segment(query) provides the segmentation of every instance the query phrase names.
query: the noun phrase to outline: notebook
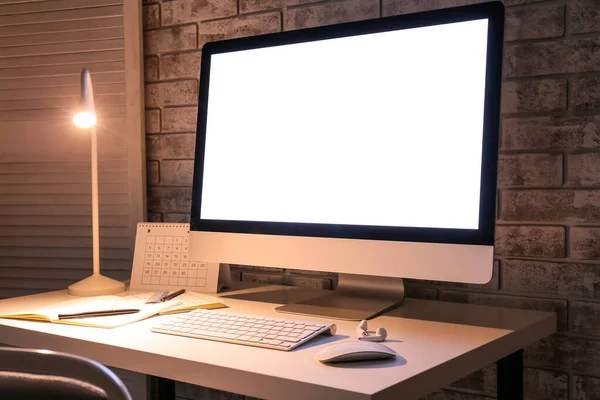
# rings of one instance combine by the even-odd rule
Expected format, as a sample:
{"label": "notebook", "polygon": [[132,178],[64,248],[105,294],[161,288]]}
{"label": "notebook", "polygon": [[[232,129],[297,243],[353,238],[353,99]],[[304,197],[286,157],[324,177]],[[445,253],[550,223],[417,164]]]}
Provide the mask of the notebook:
{"label": "notebook", "polygon": [[[50,306],[34,309],[21,311],[13,314],[5,315],[0,315],[1,318],[25,320],[102,328],[113,328],[133,323],[166,312],[170,309],[181,305],[183,301],[176,299],[166,302],[146,305],[143,299],[133,297],[107,296],[97,296],[93,297],[83,297],[54,304]],[[116,309],[140,309],[138,313],[119,315],[74,319],[59,319],[58,314],[72,314],[86,312],[109,310],[114,310]]]}
{"label": "notebook", "polygon": [[[180,301],[178,305],[160,312],[160,315],[172,314],[186,312],[196,309],[215,309],[227,307],[220,299],[194,292],[187,291],[183,294],[170,301]],[[146,302],[154,293],[148,292],[149,293],[132,294],[124,298],[138,299]]]}

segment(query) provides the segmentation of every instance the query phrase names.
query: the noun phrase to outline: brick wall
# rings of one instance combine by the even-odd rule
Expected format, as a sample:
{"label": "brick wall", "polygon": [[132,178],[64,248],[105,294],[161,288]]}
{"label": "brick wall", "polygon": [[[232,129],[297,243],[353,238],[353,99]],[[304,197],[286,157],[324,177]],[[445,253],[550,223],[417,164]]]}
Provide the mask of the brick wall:
{"label": "brick wall", "polygon": [[[553,399],[592,400],[600,397],[600,0],[547,1],[525,0],[504,0],[507,7],[498,206],[497,257],[492,281],[484,286],[412,281],[407,283],[409,296],[472,303],[558,312],[559,333],[526,349],[525,362],[526,398],[532,400]],[[206,41],[358,20],[472,3],[476,0],[350,0],[326,1],[301,0],[144,0],[144,33],[149,217],[155,221],[189,221],[200,51]],[[328,288],[334,284],[332,275],[237,266],[235,273],[237,279]],[[429,400],[487,399],[495,396],[495,369],[492,365],[454,384],[446,390],[428,396]],[[235,398],[239,396],[178,384],[178,395],[183,398]]]}

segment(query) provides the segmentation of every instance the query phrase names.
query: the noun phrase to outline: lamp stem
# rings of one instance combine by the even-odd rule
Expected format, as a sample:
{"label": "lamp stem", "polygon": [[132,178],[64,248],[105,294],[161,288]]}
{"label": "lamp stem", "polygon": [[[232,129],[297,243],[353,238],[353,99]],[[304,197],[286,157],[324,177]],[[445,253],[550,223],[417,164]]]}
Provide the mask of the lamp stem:
{"label": "lamp stem", "polygon": [[96,127],[95,126],[91,128],[91,168],[92,176],[91,174],[92,186],[92,222],[93,256],[93,275],[100,275],[99,236],[99,219],[98,196],[98,176],[97,143]]}

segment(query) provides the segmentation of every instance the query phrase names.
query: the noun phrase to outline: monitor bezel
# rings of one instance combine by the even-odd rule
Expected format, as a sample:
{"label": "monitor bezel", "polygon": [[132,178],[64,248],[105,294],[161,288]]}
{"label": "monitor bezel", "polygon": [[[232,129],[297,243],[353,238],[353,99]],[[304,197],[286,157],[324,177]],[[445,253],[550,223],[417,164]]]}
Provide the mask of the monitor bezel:
{"label": "monitor bezel", "polygon": [[[220,232],[293,236],[414,242],[483,245],[493,245],[496,215],[496,191],[502,56],[504,29],[504,5],[498,2],[458,7],[313,28],[205,43],[202,50],[196,143],[190,225],[192,231]],[[488,33],[482,154],[482,165],[479,219],[479,229],[462,229],[328,224],[250,221],[214,220],[200,218],[206,133],[206,121],[211,58],[213,54],[336,38],[479,19],[488,18]]]}

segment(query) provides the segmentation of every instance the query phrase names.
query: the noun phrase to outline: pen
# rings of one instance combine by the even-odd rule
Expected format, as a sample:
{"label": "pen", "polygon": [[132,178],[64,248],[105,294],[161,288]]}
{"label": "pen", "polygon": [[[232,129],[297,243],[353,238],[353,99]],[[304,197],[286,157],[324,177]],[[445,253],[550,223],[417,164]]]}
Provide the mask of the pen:
{"label": "pen", "polygon": [[117,309],[115,310],[96,311],[90,312],[85,312],[69,314],[59,314],[57,318],[61,320],[64,319],[69,319],[82,318],[95,317],[108,316],[128,314],[136,313],[140,311],[139,309]]}
{"label": "pen", "polygon": [[184,293],[185,293],[185,289],[181,289],[177,291],[167,295],[162,298],[161,297],[161,302],[172,300],[174,298]]}

